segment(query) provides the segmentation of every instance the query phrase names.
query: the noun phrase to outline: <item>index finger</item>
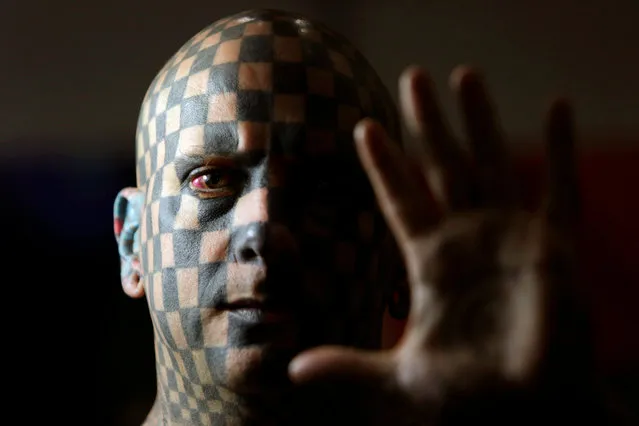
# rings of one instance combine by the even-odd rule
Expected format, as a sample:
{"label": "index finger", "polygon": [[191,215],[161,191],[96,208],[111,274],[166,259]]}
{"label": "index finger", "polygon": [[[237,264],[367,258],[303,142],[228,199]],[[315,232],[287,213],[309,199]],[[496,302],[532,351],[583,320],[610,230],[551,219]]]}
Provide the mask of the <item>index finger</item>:
{"label": "index finger", "polygon": [[382,127],[371,119],[364,119],[355,127],[354,135],[357,149],[360,159],[374,190],[379,206],[401,249],[411,239],[428,231],[437,219],[435,204],[423,177],[404,156],[397,145],[390,143]]}

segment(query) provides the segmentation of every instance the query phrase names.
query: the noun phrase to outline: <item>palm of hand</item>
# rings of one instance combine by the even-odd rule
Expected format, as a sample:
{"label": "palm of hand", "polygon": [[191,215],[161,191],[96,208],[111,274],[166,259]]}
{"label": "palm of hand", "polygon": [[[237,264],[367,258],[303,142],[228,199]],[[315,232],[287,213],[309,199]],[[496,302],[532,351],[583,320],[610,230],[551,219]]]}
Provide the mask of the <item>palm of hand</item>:
{"label": "palm of hand", "polygon": [[468,136],[470,156],[454,142],[440,113],[431,83],[423,70],[409,69],[401,79],[400,94],[405,121],[415,139],[426,143],[412,146],[411,159],[386,140],[385,132],[375,123],[365,119],[356,130],[356,140],[361,160],[376,193],[379,203],[405,261],[411,292],[411,308],[405,333],[398,345],[389,352],[363,353],[341,348],[319,348],[300,356],[291,366],[292,379],[302,381],[341,375],[385,384],[384,388],[403,395],[420,407],[440,406],[453,395],[480,392],[492,387],[531,387],[558,371],[555,365],[573,355],[559,355],[562,345],[576,350],[570,321],[563,320],[562,315],[571,310],[573,270],[572,239],[579,212],[578,189],[573,154],[573,131],[570,110],[564,102],[555,103],[549,113],[546,138],[549,167],[549,191],[545,207],[534,214],[525,211],[517,197],[507,153],[496,125],[493,110],[478,72],[461,69],[453,73],[453,87],[458,93]]}

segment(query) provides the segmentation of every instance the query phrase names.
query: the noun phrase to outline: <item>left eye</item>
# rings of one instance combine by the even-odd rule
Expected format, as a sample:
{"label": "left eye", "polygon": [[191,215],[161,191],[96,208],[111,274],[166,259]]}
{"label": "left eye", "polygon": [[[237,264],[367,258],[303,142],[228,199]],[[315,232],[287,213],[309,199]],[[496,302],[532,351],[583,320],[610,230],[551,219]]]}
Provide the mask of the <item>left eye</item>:
{"label": "left eye", "polygon": [[227,188],[231,185],[233,180],[230,172],[222,169],[214,169],[198,173],[190,181],[190,185],[193,189],[203,191],[209,191]]}

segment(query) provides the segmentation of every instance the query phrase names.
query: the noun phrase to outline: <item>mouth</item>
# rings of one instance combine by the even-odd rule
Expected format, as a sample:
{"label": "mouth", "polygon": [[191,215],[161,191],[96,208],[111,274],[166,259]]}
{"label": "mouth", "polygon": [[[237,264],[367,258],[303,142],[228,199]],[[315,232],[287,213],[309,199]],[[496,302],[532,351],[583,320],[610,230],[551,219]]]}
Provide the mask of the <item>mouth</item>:
{"label": "mouth", "polygon": [[292,320],[293,316],[291,312],[256,299],[241,299],[239,300],[223,304],[218,308],[222,311],[225,311],[236,318],[253,323],[274,323],[287,322]]}

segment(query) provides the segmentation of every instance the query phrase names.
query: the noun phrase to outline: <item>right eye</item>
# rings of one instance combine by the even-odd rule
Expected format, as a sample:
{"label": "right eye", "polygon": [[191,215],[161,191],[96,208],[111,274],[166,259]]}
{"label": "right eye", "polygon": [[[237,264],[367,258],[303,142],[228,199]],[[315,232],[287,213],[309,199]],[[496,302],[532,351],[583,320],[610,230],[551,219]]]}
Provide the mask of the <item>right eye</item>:
{"label": "right eye", "polygon": [[224,168],[208,168],[204,169],[199,169],[193,172],[188,178],[189,186],[195,192],[207,198],[212,198],[228,196],[234,194],[237,181],[237,173],[232,170]]}
{"label": "right eye", "polygon": [[191,179],[190,184],[193,189],[204,190],[213,190],[225,187],[230,183],[230,178],[229,174],[224,171],[217,169],[218,170],[213,170],[202,173]]}

